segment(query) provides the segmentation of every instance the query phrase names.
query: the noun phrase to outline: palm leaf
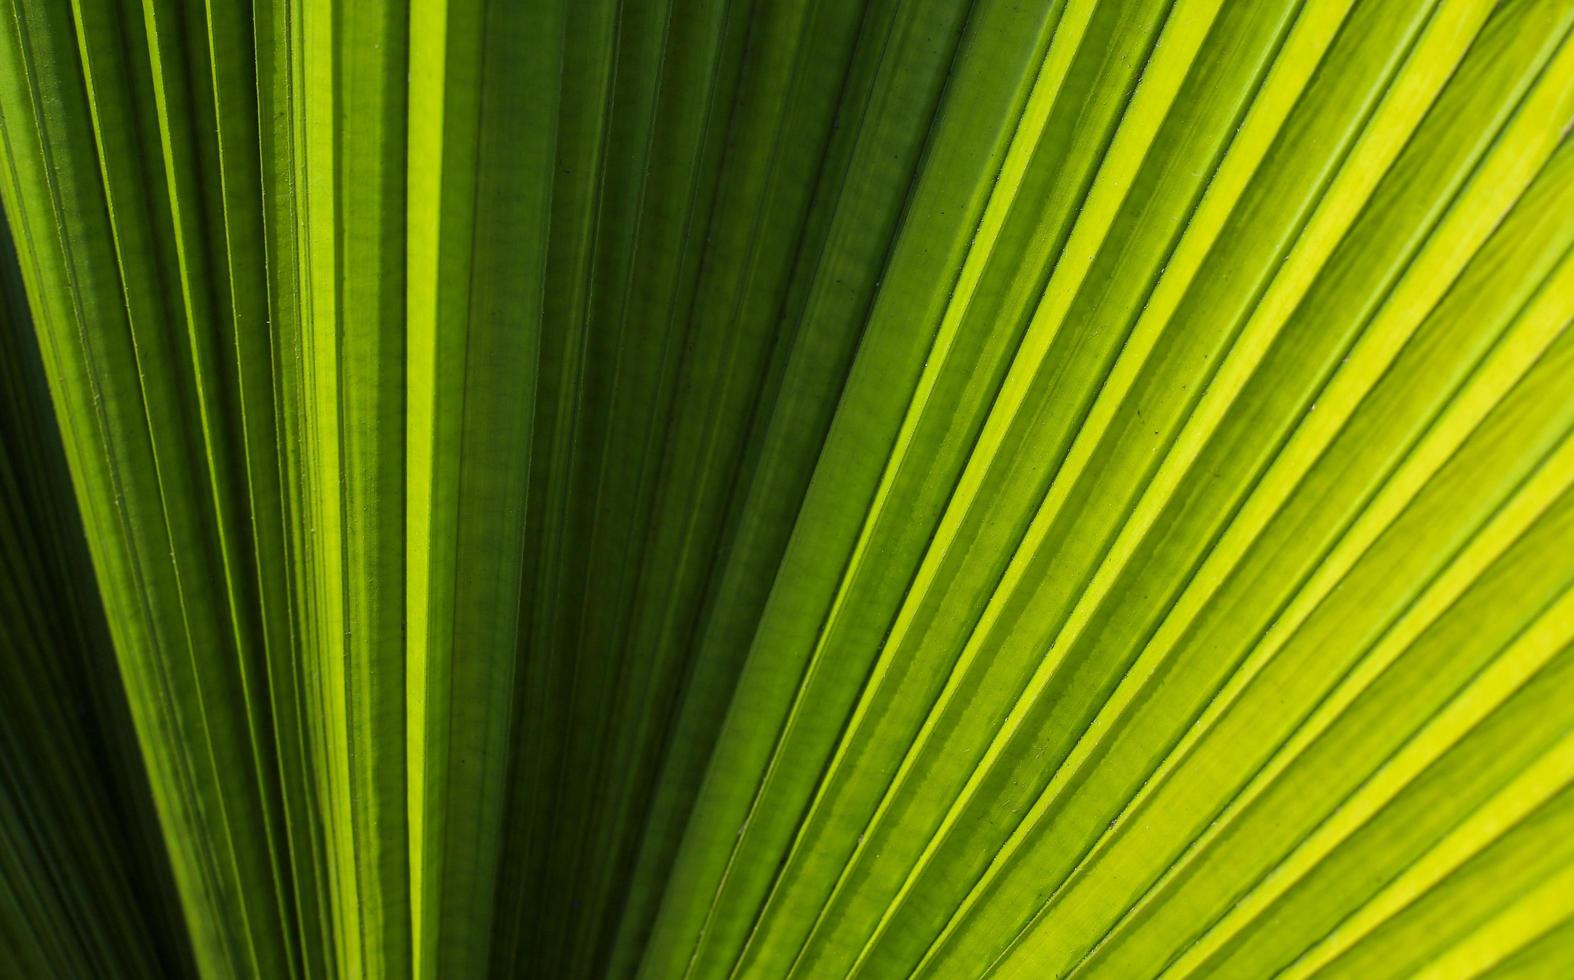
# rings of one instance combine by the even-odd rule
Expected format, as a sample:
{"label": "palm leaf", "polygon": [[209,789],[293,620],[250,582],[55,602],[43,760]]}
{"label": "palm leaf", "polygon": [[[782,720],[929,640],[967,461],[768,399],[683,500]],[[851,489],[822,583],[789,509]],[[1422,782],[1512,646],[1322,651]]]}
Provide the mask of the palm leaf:
{"label": "palm leaf", "polygon": [[1563,0],[865,0],[258,0],[6,0],[0,32],[0,185],[21,275],[5,284],[0,436],[1,952],[31,975],[266,977],[1560,976],[1574,959],[1574,151],[1574,10]]}

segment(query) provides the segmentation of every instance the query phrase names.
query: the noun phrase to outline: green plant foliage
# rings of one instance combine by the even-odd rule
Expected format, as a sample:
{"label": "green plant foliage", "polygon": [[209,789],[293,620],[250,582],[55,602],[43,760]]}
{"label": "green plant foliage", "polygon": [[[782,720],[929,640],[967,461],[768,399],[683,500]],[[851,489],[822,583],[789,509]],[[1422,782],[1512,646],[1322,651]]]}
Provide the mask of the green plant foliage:
{"label": "green plant foliage", "polygon": [[106,630],[53,416],[14,253],[8,239],[0,238],[0,652],[0,874],[0,974],[19,977],[187,976],[192,968],[165,856]]}
{"label": "green plant foliage", "polygon": [[0,188],[21,270],[0,299],[0,974],[32,977],[417,978],[1380,977],[1566,976],[1574,963],[1574,4],[1551,0],[0,0]]}

